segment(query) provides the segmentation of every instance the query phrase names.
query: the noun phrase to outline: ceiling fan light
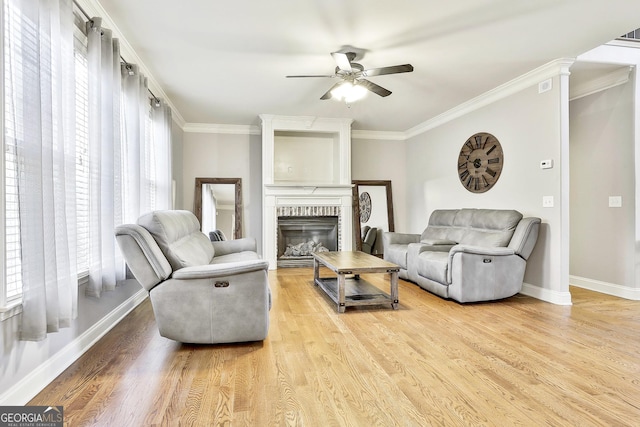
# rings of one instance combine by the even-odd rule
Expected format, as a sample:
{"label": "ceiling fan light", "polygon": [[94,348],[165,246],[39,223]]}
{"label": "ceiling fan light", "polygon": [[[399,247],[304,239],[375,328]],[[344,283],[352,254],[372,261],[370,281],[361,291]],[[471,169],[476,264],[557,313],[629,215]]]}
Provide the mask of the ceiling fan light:
{"label": "ceiling fan light", "polygon": [[343,82],[343,83],[337,86],[333,89],[331,91],[331,98],[340,101],[344,98],[350,89],[352,85],[348,82]]}
{"label": "ceiling fan light", "polygon": [[347,103],[351,103],[362,99],[366,96],[367,92],[366,88],[357,84],[354,84],[350,82],[345,82],[331,91],[332,99],[335,99],[339,101],[343,101]]}
{"label": "ceiling fan light", "polygon": [[357,101],[362,99],[367,95],[368,91],[365,87],[364,87],[357,84],[353,85],[349,93],[349,96],[345,97],[345,102],[349,103]]}

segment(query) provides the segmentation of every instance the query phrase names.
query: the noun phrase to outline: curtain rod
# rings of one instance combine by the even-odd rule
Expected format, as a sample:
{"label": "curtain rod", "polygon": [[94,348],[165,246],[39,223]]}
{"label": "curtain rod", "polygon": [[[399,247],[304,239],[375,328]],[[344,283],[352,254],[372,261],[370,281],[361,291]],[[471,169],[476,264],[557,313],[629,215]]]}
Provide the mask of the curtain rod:
{"label": "curtain rod", "polygon": [[[88,22],[92,22],[92,19],[81,6],[76,0],[73,0],[73,3],[80,11],[85,17]],[[146,88],[151,95],[155,102],[155,104],[158,108],[160,105],[160,101],[151,90],[150,88]],[[130,66],[130,63],[124,59],[124,58],[120,53],[120,58],[127,68],[131,67]]]}

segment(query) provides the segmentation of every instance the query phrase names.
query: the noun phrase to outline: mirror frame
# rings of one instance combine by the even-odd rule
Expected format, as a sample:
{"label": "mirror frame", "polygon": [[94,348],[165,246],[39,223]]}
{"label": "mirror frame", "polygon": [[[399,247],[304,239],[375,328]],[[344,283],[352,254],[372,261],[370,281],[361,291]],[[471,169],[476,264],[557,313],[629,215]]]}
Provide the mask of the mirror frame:
{"label": "mirror frame", "polygon": [[215,178],[197,177],[195,180],[194,211],[202,230],[202,186],[206,184],[231,184],[235,185],[235,223],[234,225],[236,232],[234,239],[242,238],[242,214],[243,210],[242,205],[242,182],[241,178]]}
{"label": "mirror frame", "polygon": [[362,250],[362,245],[359,198],[359,186],[382,186],[386,187],[386,198],[388,222],[388,232],[394,232],[394,220],[392,196],[391,184],[390,180],[352,180],[353,187],[352,187],[354,234],[356,246],[355,250],[360,251]]}

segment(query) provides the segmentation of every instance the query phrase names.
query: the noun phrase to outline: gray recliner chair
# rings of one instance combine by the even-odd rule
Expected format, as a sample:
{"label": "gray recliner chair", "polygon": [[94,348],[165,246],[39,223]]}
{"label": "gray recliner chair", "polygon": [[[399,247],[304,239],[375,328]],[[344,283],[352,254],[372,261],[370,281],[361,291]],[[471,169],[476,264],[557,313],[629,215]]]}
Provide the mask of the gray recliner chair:
{"label": "gray recliner chair", "polygon": [[366,225],[362,227],[361,232],[362,252],[372,254],[373,250],[377,237],[378,229],[375,227],[370,227]]}
{"label": "gray recliner chair", "polygon": [[201,230],[197,218],[189,211],[172,210],[151,212],[139,218],[137,224],[127,224],[116,227],[115,236],[130,270],[139,283],[148,291],[160,334],[167,338],[186,343],[227,343],[265,340],[268,332],[271,298],[267,274],[268,262],[260,259],[256,251],[256,240],[251,238],[212,242]]}

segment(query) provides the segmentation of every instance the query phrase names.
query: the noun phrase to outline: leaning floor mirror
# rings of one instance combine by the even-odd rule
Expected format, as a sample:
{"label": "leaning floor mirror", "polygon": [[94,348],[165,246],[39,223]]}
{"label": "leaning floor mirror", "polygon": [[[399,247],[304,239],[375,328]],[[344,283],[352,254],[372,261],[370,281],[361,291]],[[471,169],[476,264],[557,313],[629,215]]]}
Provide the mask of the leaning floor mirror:
{"label": "leaning floor mirror", "polygon": [[353,202],[354,236],[356,250],[382,257],[383,253],[382,233],[386,231],[394,232],[394,223],[391,182],[387,180],[353,180]]}
{"label": "leaning floor mirror", "polygon": [[242,238],[242,191],[241,178],[196,178],[194,200],[196,216],[200,222],[202,231],[212,240],[228,240]]}

